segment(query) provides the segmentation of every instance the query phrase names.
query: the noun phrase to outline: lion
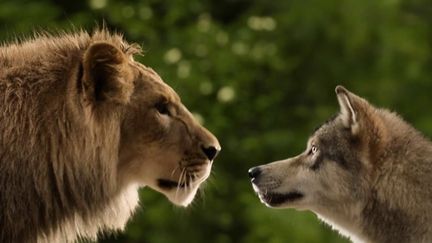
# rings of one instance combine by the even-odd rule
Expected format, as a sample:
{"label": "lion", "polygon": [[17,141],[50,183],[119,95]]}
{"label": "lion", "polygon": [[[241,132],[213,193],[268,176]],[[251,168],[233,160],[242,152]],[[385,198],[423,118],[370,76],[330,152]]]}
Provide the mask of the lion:
{"label": "lion", "polygon": [[0,47],[0,242],[72,242],[80,238],[96,239],[99,231],[122,230],[138,204],[138,187],[148,187],[163,194],[175,205],[186,206],[191,203],[199,187],[209,176],[214,159],[221,148],[216,137],[197,122],[171,87],[166,84],[154,70],[134,60],[134,56],[141,53],[137,44],[128,44],[120,34],[98,29],[92,33],[81,31],[70,33],[37,35],[33,38]]}

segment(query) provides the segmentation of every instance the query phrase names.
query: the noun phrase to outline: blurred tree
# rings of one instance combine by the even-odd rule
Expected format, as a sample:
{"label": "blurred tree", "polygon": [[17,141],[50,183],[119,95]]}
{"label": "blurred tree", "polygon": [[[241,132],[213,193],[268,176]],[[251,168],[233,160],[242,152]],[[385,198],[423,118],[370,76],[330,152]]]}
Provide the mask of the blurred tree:
{"label": "blurred tree", "polygon": [[165,81],[177,90],[185,103],[220,140],[224,150],[215,162],[213,176],[192,207],[182,210],[170,205],[162,196],[147,189],[142,190],[141,199],[142,205],[124,233],[104,236],[101,242],[147,242],[151,243],[188,242],[238,243],[243,242],[306,242],[310,243],[329,242],[348,242],[317,220],[313,213],[269,209],[262,205],[254,194],[247,177],[247,169],[252,166],[291,156],[301,151],[311,130],[338,110],[333,90],[336,84],[343,84],[377,104],[397,110],[409,121],[428,135],[432,136],[432,116],[425,111],[432,105],[431,88],[432,1],[424,0],[344,0],[303,0],[281,1],[253,0],[183,0],[172,1],[152,0],[99,0],[79,1],[41,0],[1,0],[0,5],[0,40],[6,43],[30,34],[35,30],[81,29],[91,30],[104,20],[108,27],[125,33],[126,39],[143,45],[146,55],[138,60],[159,72]]}

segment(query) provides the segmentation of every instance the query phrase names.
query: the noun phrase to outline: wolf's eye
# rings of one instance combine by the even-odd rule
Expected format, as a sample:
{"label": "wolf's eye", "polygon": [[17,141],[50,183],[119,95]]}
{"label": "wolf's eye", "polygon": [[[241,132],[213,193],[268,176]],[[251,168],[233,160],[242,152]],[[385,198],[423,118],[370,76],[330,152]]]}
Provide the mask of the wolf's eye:
{"label": "wolf's eye", "polygon": [[316,153],[317,151],[318,153],[318,149],[317,146],[313,145],[312,146],[310,152],[312,155]]}
{"label": "wolf's eye", "polygon": [[170,111],[168,107],[168,102],[164,101],[160,101],[162,102],[158,102],[155,106],[156,110],[161,114],[166,115],[170,115]]}

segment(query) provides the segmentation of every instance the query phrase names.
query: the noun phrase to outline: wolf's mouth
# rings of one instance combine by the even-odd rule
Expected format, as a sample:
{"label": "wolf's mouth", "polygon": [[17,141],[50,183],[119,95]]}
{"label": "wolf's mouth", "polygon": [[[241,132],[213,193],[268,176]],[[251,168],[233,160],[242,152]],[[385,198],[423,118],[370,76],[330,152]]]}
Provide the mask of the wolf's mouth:
{"label": "wolf's mouth", "polygon": [[284,203],[288,202],[292,202],[300,199],[304,197],[305,196],[301,193],[297,191],[293,191],[285,194],[279,193],[271,193],[271,192],[260,194],[260,198],[266,203],[271,206],[277,206]]}

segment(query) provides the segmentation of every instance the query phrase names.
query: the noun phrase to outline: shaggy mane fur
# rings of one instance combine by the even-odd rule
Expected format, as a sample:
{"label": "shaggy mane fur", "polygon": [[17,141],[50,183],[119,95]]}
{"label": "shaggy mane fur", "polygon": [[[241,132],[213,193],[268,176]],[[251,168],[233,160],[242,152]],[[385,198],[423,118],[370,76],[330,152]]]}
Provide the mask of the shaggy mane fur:
{"label": "shaggy mane fur", "polygon": [[0,242],[57,242],[72,241],[81,236],[95,238],[99,229],[122,229],[138,202],[137,185],[121,186],[117,178],[118,149],[120,136],[118,115],[115,110],[99,114],[85,113],[76,95],[82,70],[81,60],[84,52],[90,43],[97,41],[107,42],[117,47],[129,56],[141,52],[137,46],[126,43],[119,34],[112,34],[104,30],[99,30],[90,35],[84,32],[54,36],[40,34],[31,40],[0,46]]}

